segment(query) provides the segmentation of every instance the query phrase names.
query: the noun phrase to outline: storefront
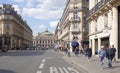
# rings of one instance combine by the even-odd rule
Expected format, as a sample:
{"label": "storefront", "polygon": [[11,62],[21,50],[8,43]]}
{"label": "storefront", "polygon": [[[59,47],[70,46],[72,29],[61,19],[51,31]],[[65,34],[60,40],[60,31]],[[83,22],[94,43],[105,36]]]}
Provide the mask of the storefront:
{"label": "storefront", "polygon": [[104,37],[106,38],[101,38],[101,45],[102,45],[106,48],[110,47],[109,46],[109,37]]}
{"label": "storefront", "polygon": [[99,53],[98,52],[98,39],[95,39],[95,54]]}

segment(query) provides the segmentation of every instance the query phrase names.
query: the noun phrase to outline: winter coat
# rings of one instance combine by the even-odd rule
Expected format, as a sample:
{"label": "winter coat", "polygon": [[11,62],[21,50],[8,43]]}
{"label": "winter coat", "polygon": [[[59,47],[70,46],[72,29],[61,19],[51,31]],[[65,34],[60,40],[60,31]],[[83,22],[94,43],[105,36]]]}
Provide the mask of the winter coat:
{"label": "winter coat", "polygon": [[92,52],[91,48],[89,48],[85,51],[87,52],[87,56],[90,57],[92,56]]}
{"label": "winter coat", "polygon": [[114,49],[116,48],[110,48],[112,49],[107,48],[106,51],[106,57],[109,59],[113,59],[115,55],[116,50]]}

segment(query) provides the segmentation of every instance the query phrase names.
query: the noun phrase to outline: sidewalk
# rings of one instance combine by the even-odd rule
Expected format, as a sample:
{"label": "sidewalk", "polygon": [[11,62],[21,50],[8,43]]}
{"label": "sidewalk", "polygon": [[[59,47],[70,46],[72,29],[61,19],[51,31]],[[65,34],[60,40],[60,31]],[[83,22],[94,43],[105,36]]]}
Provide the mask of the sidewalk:
{"label": "sidewalk", "polygon": [[84,55],[80,54],[77,56],[75,56],[72,52],[70,57],[66,56],[68,55],[64,56],[64,60],[65,59],[76,65],[85,70],[89,73],[119,73],[120,71],[120,62],[113,63],[113,68],[112,69],[108,68],[108,64],[107,59],[105,59],[104,66],[103,70],[102,68],[101,70],[99,63],[100,65],[99,59],[95,56],[92,57],[90,61],[88,61],[86,57]]}

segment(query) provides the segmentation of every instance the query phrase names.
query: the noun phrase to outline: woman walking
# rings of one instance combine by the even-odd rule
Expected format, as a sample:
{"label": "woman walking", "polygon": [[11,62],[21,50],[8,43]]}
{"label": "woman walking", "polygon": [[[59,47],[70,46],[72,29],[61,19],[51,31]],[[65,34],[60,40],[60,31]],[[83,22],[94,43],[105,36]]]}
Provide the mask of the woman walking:
{"label": "woman walking", "polygon": [[105,56],[106,58],[106,51],[104,50],[104,46],[101,46],[101,48],[98,53],[98,54],[100,61],[100,65],[103,70],[104,60]]}

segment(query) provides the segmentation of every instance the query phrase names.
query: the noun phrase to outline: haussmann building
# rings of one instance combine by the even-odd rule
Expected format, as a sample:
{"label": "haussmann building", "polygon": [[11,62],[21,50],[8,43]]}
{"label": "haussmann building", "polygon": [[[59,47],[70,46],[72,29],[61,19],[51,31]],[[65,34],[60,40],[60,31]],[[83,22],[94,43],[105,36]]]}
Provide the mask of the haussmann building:
{"label": "haussmann building", "polygon": [[94,55],[97,54],[98,50],[99,50],[101,45],[104,45],[106,49],[109,45],[114,45],[117,51],[116,52],[116,58],[119,59],[120,59],[120,0],[89,0],[89,11],[90,9],[89,14],[87,20],[88,20],[89,26],[89,37],[90,45],[92,48],[93,53]]}
{"label": "haussmann building", "polygon": [[31,29],[26,22],[26,21],[23,20],[21,16],[16,12],[18,11],[15,11],[14,7],[11,6],[13,5],[7,4],[2,4],[4,5],[0,6],[0,50],[7,48],[8,49],[26,49],[27,47],[31,47],[32,43],[32,31]]}
{"label": "haussmann building", "polygon": [[82,41],[88,41],[88,25],[86,19],[86,13],[87,15],[89,8],[88,10],[89,3],[88,5],[89,0],[65,0],[67,1],[66,6],[62,15],[57,25],[57,27],[55,31],[55,43],[60,44],[64,47],[62,48],[65,48],[67,44],[69,45],[71,53],[72,51],[73,50],[71,45],[73,40],[74,41],[75,41],[79,43],[79,48],[83,47],[81,46],[83,45],[80,45]]}

